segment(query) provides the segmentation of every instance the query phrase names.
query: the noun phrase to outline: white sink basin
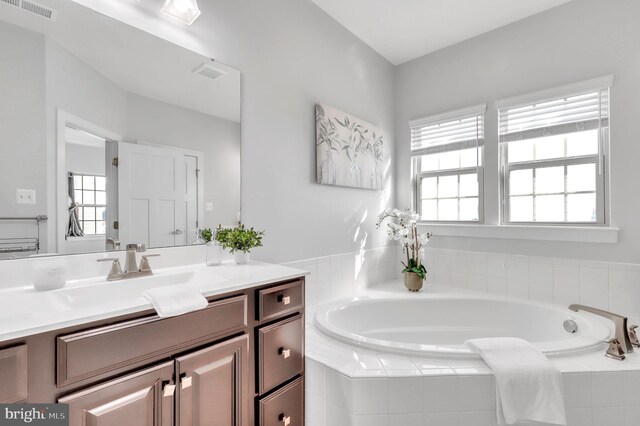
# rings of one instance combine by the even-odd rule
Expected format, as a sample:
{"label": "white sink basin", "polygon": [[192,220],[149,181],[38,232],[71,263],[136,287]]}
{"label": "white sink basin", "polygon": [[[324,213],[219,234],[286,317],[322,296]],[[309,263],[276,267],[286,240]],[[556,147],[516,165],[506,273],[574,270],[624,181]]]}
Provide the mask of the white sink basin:
{"label": "white sink basin", "polygon": [[75,287],[66,287],[54,292],[61,302],[69,306],[69,308],[84,308],[107,303],[112,304],[121,301],[125,301],[141,297],[145,290],[172,285],[187,285],[194,275],[194,272],[179,272],[181,273],[158,274],[142,277],[109,282],[105,281],[98,282],[92,285],[83,285]]}

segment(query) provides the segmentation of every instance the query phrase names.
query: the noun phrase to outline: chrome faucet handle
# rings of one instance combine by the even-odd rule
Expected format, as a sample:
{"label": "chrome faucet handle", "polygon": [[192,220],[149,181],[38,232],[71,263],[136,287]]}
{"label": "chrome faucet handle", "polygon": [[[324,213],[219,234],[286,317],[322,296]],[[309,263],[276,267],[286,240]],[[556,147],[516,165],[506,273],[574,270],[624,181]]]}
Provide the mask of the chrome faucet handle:
{"label": "chrome faucet handle", "polygon": [[117,279],[123,273],[119,258],[115,257],[116,258],[109,258],[97,259],[97,262],[103,262],[112,261],[111,269],[110,270],[107,277],[107,281],[112,281]]}
{"label": "chrome faucet handle", "polygon": [[103,258],[95,260],[98,262],[102,262],[113,261],[115,264],[116,260],[119,264],[119,258],[117,257],[113,257],[109,258]]}
{"label": "chrome faucet handle", "polygon": [[632,346],[639,347],[640,347],[640,341],[637,334],[636,330],[638,327],[638,325],[631,325],[629,328],[628,333],[630,341]]}
{"label": "chrome faucet handle", "polygon": [[147,254],[149,255],[145,255],[141,256],[140,267],[140,272],[151,272],[151,268],[149,263],[148,260],[149,257],[158,257],[162,255],[158,254]]}
{"label": "chrome faucet handle", "polygon": [[604,342],[610,344],[605,355],[610,358],[622,361],[626,358],[624,350],[622,346],[617,338],[613,338]]}

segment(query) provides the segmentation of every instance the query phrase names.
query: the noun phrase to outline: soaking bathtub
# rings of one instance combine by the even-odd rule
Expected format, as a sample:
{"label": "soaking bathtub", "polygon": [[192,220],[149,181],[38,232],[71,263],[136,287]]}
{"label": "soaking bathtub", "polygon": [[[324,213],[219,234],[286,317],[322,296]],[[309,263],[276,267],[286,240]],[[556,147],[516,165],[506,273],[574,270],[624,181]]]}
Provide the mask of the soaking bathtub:
{"label": "soaking bathtub", "polygon": [[[589,314],[571,312],[566,308],[497,296],[493,297],[462,294],[437,294],[421,293],[392,296],[386,295],[363,296],[337,302],[321,307],[315,317],[316,326],[323,332],[336,339],[379,352],[386,352],[442,358],[479,358],[463,343],[468,339],[491,337],[519,337],[531,343],[548,356],[552,357],[567,356],[603,348],[603,342],[613,336],[613,326],[608,320]],[[564,324],[567,320],[576,322],[577,331],[573,333],[565,330]]]}

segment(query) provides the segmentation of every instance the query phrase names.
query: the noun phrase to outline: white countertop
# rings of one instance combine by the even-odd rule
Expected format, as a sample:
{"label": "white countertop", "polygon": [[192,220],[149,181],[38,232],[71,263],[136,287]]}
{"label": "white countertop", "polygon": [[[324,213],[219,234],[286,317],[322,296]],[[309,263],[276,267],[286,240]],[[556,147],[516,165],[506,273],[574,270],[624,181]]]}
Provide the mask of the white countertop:
{"label": "white countertop", "polygon": [[[56,290],[37,292],[31,286],[17,287],[0,290],[0,342],[129,314],[153,309],[152,304],[142,297],[142,291],[153,286],[148,278],[136,278],[122,281],[106,282],[104,277],[94,278],[67,282],[65,287]],[[189,283],[197,285],[203,295],[207,297],[308,275],[307,271],[279,265],[252,261],[245,265],[237,265],[229,260],[218,266],[210,267],[200,264],[161,269],[154,272],[153,280],[190,279]]]}

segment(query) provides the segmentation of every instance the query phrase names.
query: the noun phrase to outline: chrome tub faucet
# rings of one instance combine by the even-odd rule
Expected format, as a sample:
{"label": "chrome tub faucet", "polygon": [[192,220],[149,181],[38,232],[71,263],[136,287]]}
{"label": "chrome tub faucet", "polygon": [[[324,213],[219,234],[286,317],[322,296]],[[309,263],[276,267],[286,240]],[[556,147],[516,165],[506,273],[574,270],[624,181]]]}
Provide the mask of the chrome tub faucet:
{"label": "chrome tub faucet", "polygon": [[615,337],[605,342],[609,345],[605,356],[620,360],[625,360],[624,354],[634,352],[633,346],[639,347],[639,342],[635,330],[637,326],[628,327],[628,318],[614,313],[584,305],[578,304],[573,304],[569,306],[570,310],[575,312],[582,311],[589,312],[593,314],[601,316],[610,320],[615,324]]}

